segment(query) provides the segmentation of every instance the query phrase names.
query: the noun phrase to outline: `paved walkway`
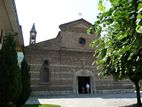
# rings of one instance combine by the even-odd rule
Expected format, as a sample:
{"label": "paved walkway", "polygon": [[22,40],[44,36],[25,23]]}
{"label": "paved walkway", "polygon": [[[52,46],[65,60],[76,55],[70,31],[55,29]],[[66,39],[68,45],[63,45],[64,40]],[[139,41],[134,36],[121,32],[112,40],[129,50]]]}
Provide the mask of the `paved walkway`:
{"label": "paved walkway", "polygon": [[38,97],[31,97],[27,102],[27,104],[52,104],[61,105],[61,107],[123,107],[137,103],[136,102],[136,97],[135,93],[121,93],[119,94],[98,94],[84,95],[64,96],[58,96],[54,97],[52,96],[44,97],[46,96]]}

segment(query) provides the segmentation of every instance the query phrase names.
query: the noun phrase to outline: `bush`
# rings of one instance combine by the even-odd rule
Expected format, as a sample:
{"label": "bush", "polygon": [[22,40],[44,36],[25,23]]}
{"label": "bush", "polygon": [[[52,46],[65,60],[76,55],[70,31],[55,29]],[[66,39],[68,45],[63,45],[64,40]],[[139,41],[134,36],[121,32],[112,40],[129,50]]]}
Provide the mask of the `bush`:
{"label": "bush", "polygon": [[16,107],[16,105],[12,103],[10,104],[4,104],[0,106],[2,107]]}
{"label": "bush", "polygon": [[25,58],[24,58],[21,64],[21,68],[22,80],[22,91],[20,96],[16,102],[15,105],[16,103],[16,107],[20,107],[21,105],[25,104],[29,97],[31,93],[30,82],[30,72],[29,74],[30,69],[27,63]]}
{"label": "bush", "polygon": [[20,95],[22,87],[21,84],[21,75],[20,70],[18,64],[16,48],[16,43],[14,39],[15,35],[16,34],[8,34],[4,37],[2,49],[0,51],[0,105],[10,104],[8,103],[11,102],[15,102],[18,98]]}

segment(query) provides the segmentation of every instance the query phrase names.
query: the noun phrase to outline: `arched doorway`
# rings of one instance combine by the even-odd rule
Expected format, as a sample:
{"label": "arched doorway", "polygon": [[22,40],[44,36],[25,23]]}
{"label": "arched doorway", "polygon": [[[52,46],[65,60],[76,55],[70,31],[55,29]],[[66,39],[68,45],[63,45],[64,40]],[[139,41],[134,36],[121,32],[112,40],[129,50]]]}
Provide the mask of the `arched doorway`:
{"label": "arched doorway", "polygon": [[[89,76],[78,76],[78,92],[79,94],[87,94],[87,93],[89,94],[89,93],[91,93],[90,77]],[[89,84],[87,85],[87,84]],[[88,87],[87,87],[88,86]]]}
{"label": "arched doorway", "polygon": [[[80,69],[82,70],[78,70],[74,75],[73,85],[74,93],[75,94],[81,94],[94,93],[95,87],[94,76],[93,72],[89,71],[90,70],[86,70]],[[87,93],[87,89],[86,85],[89,84],[89,90]]]}

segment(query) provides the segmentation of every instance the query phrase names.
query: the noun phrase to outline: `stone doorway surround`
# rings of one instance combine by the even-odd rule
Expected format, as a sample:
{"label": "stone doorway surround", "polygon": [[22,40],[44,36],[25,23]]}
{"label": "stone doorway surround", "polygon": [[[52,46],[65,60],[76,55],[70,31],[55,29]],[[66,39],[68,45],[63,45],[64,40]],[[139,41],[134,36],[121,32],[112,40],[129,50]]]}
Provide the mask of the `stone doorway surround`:
{"label": "stone doorway surround", "polygon": [[92,71],[90,71],[86,69],[81,69],[79,70],[74,73],[73,84],[73,93],[75,94],[79,94],[78,89],[78,77],[90,77],[90,84],[91,88],[90,86],[91,90],[90,94],[93,94],[95,91],[95,79]]}

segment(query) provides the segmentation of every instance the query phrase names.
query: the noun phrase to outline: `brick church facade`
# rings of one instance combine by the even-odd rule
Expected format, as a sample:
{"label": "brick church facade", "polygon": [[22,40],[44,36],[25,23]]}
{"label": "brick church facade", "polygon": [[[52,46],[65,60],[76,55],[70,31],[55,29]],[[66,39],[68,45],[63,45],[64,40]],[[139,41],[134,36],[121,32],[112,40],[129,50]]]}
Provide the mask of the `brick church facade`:
{"label": "brick church facade", "polygon": [[132,88],[132,83],[128,80],[118,81],[114,81],[111,77],[109,78],[103,78],[98,76],[97,73],[95,65],[92,65],[94,58],[93,59],[94,50],[88,45],[96,38],[96,34],[87,34],[86,31],[91,25],[90,23],[83,19],[79,19],[68,23],[63,24],[59,26],[60,30],[56,38],[38,43],[36,43],[36,32],[34,24],[33,26],[30,33],[30,45],[25,47],[25,52],[27,60],[30,65],[31,80],[32,94],[35,95],[59,95],[80,94],[87,93],[87,90],[86,85],[88,82],[89,86],[89,91],[88,93],[92,93],[114,91],[130,91]]}

